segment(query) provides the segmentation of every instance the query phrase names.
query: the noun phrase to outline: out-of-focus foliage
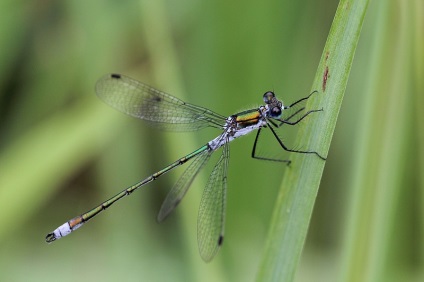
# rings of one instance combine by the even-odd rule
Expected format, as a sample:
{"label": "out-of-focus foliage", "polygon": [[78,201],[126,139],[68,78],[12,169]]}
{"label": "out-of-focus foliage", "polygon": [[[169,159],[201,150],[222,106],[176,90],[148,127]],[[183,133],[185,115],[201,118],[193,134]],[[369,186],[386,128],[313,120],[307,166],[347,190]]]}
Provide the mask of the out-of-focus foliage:
{"label": "out-of-focus foliage", "polygon": [[[178,169],[117,204],[74,233],[50,245],[44,242],[45,235],[67,220],[87,210],[121,190],[197,148],[218,134],[214,129],[196,133],[170,133],[157,131],[108,107],[95,97],[94,86],[97,79],[109,71],[126,74],[190,102],[226,115],[261,104],[263,92],[271,90],[288,103],[308,94],[337,5],[337,1],[267,1],[263,2],[193,1],[5,1],[0,5],[0,280],[5,281],[215,281],[252,281],[257,273],[272,210],[285,165],[251,160],[250,155],[254,136],[243,138],[232,143],[228,185],[226,235],[224,246],[211,263],[205,265],[198,255],[196,237],[196,218],[201,192],[211,168],[207,167],[173,215],[164,224],[156,225],[156,214],[165,195],[184,168]],[[423,119],[424,35],[423,4],[419,1],[390,1],[371,1],[329,155],[297,277],[297,281],[396,281],[402,278],[419,281],[423,279],[423,201],[424,136]]]}

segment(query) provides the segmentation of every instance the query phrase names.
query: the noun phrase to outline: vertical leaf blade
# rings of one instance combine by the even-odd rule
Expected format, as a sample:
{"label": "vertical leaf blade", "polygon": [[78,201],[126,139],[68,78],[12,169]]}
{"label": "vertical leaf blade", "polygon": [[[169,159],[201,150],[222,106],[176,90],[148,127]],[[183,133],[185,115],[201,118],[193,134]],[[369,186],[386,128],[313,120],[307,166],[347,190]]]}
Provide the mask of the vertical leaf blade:
{"label": "vertical leaf blade", "polygon": [[[286,171],[281,190],[278,196],[272,219],[265,249],[258,275],[256,281],[293,281],[306,236],[313,208],[325,162],[313,155],[299,154],[293,154],[291,167]],[[323,155],[327,154],[335,127],[359,37],[369,0],[348,1],[342,0],[339,4],[321,59],[314,81],[312,89],[321,92],[308,102],[308,109],[317,109],[324,108],[323,112],[313,116],[301,124],[296,143],[303,144],[309,150],[317,151]]]}

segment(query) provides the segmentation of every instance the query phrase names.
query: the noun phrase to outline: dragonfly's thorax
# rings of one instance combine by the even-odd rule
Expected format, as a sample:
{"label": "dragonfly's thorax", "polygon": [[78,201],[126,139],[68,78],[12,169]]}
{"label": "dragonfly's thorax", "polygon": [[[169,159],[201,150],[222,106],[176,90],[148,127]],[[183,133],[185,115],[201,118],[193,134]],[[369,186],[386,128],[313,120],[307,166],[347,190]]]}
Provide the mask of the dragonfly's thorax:
{"label": "dragonfly's thorax", "polygon": [[264,119],[261,109],[260,108],[258,109],[253,109],[245,111],[242,112],[232,116],[228,119],[232,118],[234,123],[235,123],[234,126],[238,129],[244,128],[253,125],[257,124],[261,119]]}
{"label": "dragonfly's thorax", "polygon": [[262,106],[258,109],[253,109],[244,111],[228,117],[224,126],[224,132],[219,136],[214,139],[208,143],[210,150],[216,150],[221,147],[225,144],[232,141],[237,138],[241,136],[245,135],[253,131],[262,127],[266,126],[266,118],[263,114]]}
{"label": "dragonfly's thorax", "polygon": [[267,127],[267,119],[271,118],[275,119],[279,119],[281,116],[284,108],[283,103],[276,98],[273,92],[266,92],[263,97],[265,104],[256,109],[252,109],[241,112],[228,117],[223,128],[225,132],[208,143],[209,149],[213,151],[217,149],[239,137],[247,134],[262,127]]}

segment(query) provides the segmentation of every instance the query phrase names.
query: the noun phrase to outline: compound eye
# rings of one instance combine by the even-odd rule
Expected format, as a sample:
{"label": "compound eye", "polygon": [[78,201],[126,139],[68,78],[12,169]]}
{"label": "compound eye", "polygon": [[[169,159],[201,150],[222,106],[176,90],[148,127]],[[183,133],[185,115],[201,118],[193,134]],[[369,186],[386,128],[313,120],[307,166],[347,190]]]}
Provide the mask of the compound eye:
{"label": "compound eye", "polygon": [[272,108],[269,113],[270,115],[270,117],[275,118],[280,118],[282,113],[282,111],[281,107],[276,106]]}
{"label": "compound eye", "polygon": [[275,97],[274,93],[270,91],[266,92],[263,96],[263,99],[266,104],[270,104]]}

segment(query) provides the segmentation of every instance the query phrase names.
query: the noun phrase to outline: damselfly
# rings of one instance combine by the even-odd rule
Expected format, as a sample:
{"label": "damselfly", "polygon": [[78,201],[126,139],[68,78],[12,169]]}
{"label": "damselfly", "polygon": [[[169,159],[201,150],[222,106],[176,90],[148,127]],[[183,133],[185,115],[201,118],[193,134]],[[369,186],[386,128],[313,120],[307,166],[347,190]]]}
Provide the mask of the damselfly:
{"label": "damselfly", "polygon": [[[210,261],[223,243],[226,201],[227,171],[229,160],[229,143],[235,139],[251,132],[257,130],[252,152],[252,158],[286,162],[291,163],[287,160],[271,159],[256,155],[256,147],[262,129],[269,128],[281,147],[286,151],[298,153],[313,154],[323,160],[327,159],[316,152],[290,149],[282,142],[275,130],[283,124],[295,125],[311,113],[323,110],[311,110],[301,114],[305,108],[301,108],[285,119],[282,118],[283,110],[289,109],[303,101],[307,100],[314,92],[288,106],[284,106],[282,102],[276,98],[273,92],[266,92],[263,96],[264,105],[232,115],[227,118],[208,109],[184,102],[176,98],[123,75],[115,74],[110,74],[101,78],[96,85],[96,92],[99,98],[116,109],[127,114],[144,120],[156,127],[176,131],[193,131],[208,127],[214,127],[223,131],[220,135],[191,153],[177,160],[164,168],[141,181],[129,187],[87,212],[68,221],[46,236],[46,241],[50,243],[71,233],[92,218],[125,196],[129,195],[137,189],[149,183],[175,168],[191,160],[190,164],[169,192],[162,205],[158,215],[158,222],[162,221],[173,211],[183,198],[198,172],[206,164],[213,152],[222,147],[222,152],[210,175],[201,199],[198,217],[198,245],[201,257],[206,261]],[[296,117],[296,121],[290,121]]]}

